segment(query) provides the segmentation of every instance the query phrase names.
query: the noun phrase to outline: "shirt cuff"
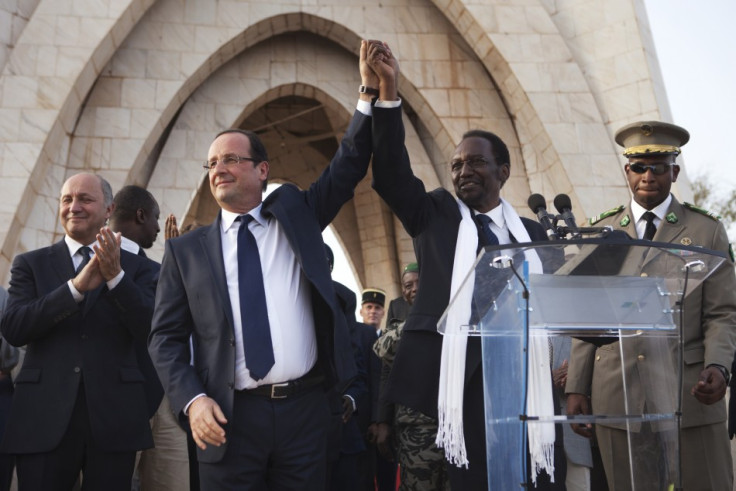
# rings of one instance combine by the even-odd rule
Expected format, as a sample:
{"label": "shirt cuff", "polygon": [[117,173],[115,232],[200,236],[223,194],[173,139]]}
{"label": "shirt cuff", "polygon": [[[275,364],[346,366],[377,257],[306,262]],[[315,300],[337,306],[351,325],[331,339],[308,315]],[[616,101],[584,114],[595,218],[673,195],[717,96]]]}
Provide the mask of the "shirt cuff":
{"label": "shirt cuff", "polygon": [[360,99],[359,98],[356,109],[363,114],[367,116],[372,116],[372,107],[370,102]]}
{"label": "shirt cuff", "polygon": [[108,290],[112,290],[114,288],[119,284],[122,279],[124,275],[124,272],[121,268],[121,271],[112,279],[108,281],[107,280],[107,284]]}
{"label": "shirt cuff", "polygon": [[188,403],[187,403],[183,410],[184,415],[188,417],[188,412],[190,407],[192,403],[198,399],[206,396],[206,394],[205,393],[201,393],[197,395]]}
{"label": "shirt cuff", "polygon": [[381,108],[395,108],[400,106],[401,104],[401,99],[394,101],[384,101],[379,99],[375,101],[375,106]]}
{"label": "shirt cuff", "polygon": [[348,397],[351,402],[353,411],[355,412],[357,408],[356,403],[354,399],[351,395],[345,394],[344,397]]}
{"label": "shirt cuff", "polygon": [[84,294],[80,292],[74,287],[71,278],[67,283],[74,300],[78,303],[82,302],[84,299]]}

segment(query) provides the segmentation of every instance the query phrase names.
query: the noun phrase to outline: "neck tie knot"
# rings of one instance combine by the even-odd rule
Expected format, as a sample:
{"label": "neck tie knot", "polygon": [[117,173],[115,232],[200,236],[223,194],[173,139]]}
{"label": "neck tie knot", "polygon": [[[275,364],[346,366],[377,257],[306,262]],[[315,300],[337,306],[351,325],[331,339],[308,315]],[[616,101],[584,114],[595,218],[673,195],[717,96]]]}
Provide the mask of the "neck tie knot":
{"label": "neck tie knot", "polygon": [[499,241],[495,233],[491,230],[490,225],[492,221],[490,217],[484,214],[476,214],[475,217],[476,222],[479,228],[479,246],[498,245]]}
{"label": "neck tie knot", "polygon": [[75,272],[77,274],[88,264],[91,258],[91,254],[92,250],[89,246],[82,246],[76,251],[82,257],[82,261],[76,269]]}

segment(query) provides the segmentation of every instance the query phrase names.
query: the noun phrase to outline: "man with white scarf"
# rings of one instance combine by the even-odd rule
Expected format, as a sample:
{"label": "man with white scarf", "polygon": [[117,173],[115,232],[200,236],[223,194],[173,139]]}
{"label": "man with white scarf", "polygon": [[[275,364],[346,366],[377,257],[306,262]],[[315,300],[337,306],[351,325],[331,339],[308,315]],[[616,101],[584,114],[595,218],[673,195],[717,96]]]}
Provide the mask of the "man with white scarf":
{"label": "man with white scarf", "polygon": [[[437,331],[437,324],[459,282],[472,268],[480,238],[480,245],[488,244],[487,237],[476,224],[476,215],[486,215],[491,219],[490,230],[500,244],[546,240],[545,231],[537,222],[518,216],[511,206],[500,197],[500,191],[510,174],[510,161],[508,149],[501,139],[488,131],[474,130],[466,133],[457,147],[448,166],[457,199],[443,187],[427,193],[421,180],[413,174],[405,146],[401,106],[397,90],[398,64],[385,44],[373,42],[369,50],[368,62],[380,78],[379,94],[373,105],[373,187],[398,217],[413,240],[421,275],[420,284],[413,308],[406,321],[387,387],[387,401],[406,406],[433,418],[439,418],[441,436],[447,414],[438,408],[438,398],[441,377],[445,379],[444,388],[452,392],[457,387],[447,380],[447,365],[440,369],[443,356],[443,337]],[[461,386],[464,374],[464,388],[453,423],[455,434],[437,441],[444,446],[449,462],[451,488],[455,490],[488,489],[480,339],[471,338],[459,345],[465,369],[459,361]],[[553,477],[561,490],[564,485],[564,454]],[[544,477],[537,480],[537,489],[556,489]]]}

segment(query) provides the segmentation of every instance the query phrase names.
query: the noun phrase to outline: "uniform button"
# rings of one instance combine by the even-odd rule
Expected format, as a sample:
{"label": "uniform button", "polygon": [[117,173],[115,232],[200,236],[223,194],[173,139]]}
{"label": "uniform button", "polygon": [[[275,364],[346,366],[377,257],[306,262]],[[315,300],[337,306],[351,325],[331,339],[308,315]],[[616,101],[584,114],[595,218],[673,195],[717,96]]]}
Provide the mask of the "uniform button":
{"label": "uniform button", "polygon": [[641,330],[637,330],[636,333],[638,335],[642,335],[643,333],[643,331]]}
{"label": "uniform button", "polygon": [[596,361],[599,361],[601,358],[601,356],[599,355],[596,356]]}
{"label": "uniform button", "polygon": [[640,275],[640,277],[648,277],[648,274],[644,272],[643,271]]}
{"label": "uniform button", "polygon": [[638,355],[638,357],[637,357],[639,361],[641,361],[645,360],[645,356],[643,355]]}
{"label": "uniform button", "polygon": [[73,369],[75,373],[79,373],[81,370],[81,368],[79,367],[74,367],[74,369]]}

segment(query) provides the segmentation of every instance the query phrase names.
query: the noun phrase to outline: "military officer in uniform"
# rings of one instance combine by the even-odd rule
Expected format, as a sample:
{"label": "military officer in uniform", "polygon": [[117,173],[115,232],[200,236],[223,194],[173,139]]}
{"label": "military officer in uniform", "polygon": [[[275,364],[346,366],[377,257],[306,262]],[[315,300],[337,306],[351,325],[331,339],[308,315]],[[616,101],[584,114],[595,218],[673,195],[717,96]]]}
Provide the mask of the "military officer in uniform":
{"label": "military officer in uniform", "polygon": [[[624,168],[632,194],[632,200],[628,205],[615,208],[592,219],[590,224],[623,230],[634,238],[696,246],[729,253],[730,262],[722,265],[686,298],[684,308],[684,354],[683,413],[680,436],[683,489],[732,490],[733,474],[730,449],[726,427],[726,407],[724,399],[736,340],[736,281],[733,265],[733,256],[724,227],[715,215],[687,203],[680,203],[670,192],[671,185],[676,181],[680,170],[675,158],[689,138],[688,131],[676,125],[654,121],[646,121],[628,125],[616,132],[615,141],[625,148],[624,155],[628,160]],[[621,380],[621,368],[618,342],[600,347],[574,339],[566,385],[568,414],[606,413],[622,399],[621,386],[603,385],[603,378]],[[595,428],[610,489],[622,490],[630,488],[626,431],[598,425]],[[648,363],[625,354],[627,372],[646,368],[629,364]],[[631,398],[644,397],[643,391],[631,386],[635,379],[628,381]],[[591,425],[574,425],[576,432],[591,436]],[[652,460],[647,466],[656,468],[657,462]],[[619,374],[604,373],[618,370]]]}

